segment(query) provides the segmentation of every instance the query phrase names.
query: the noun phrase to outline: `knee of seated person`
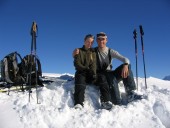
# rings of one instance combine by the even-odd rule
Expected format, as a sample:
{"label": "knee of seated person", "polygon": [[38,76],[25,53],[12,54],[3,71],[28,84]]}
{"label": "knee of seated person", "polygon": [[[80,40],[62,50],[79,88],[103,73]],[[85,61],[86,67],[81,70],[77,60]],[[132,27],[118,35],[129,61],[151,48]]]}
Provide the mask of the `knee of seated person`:
{"label": "knee of seated person", "polygon": [[80,75],[76,75],[75,78],[75,84],[86,84],[85,80],[86,82],[86,78],[84,76]]}
{"label": "knee of seated person", "polygon": [[99,74],[101,75],[97,75],[97,79],[96,83],[98,83],[98,84],[107,82],[106,76],[104,75],[103,75]]}

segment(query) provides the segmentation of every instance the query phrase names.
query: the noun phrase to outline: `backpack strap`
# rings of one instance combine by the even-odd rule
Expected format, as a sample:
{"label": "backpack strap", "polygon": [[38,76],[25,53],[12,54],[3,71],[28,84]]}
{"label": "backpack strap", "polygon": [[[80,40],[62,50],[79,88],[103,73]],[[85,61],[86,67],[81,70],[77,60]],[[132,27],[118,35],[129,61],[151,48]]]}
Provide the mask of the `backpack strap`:
{"label": "backpack strap", "polygon": [[94,49],[96,53],[96,57],[97,65],[97,72],[101,71],[102,69],[100,64],[98,52],[99,52],[97,47],[94,48]]}
{"label": "backpack strap", "polygon": [[17,52],[14,53],[20,58],[21,62],[22,60],[22,59],[21,55]]}
{"label": "backpack strap", "polygon": [[9,77],[9,73],[8,70],[9,72],[8,65],[8,61],[6,57],[5,57],[3,61],[4,63],[4,71],[5,69],[4,76],[5,74],[4,78],[5,76],[5,80],[7,83],[11,83],[12,84],[13,83]]}
{"label": "backpack strap", "polygon": [[40,60],[39,60],[37,56],[37,60],[36,58],[37,62],[38,68],[38,75],[41,76],[42,76],[42,72]]}
{"label": "backpack strap", "polygon": [[12,62],[14,69],[14,76],[16,77],[17,74],[19,70],[17,63],[17,54],[14,53],[13,57],[12,55]]}
{"label": "backpack strap", "polygon": [[18,62],[17,55],[20,59],[22,63],[22,59],[19,53],[15,52],[14,52],[12,56],[13,65],[14,69],[14,74],[15,78],[17,74],[19,71]]}
{"label": "backpack strap", "polygon": [[110,47],[108,52],[109,56],[109,61],[110,69],[112,69],[112,65],[111,58],[112,60],[111,54],[111,50]]}

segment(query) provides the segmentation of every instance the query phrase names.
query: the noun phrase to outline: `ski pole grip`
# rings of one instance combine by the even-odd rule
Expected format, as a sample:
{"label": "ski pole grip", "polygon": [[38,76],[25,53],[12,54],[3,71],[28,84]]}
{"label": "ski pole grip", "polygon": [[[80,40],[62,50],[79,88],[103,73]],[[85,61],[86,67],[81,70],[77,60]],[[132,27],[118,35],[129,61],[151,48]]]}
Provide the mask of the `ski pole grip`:
{"label": "ski pole grip", "polygon": [[143,30],[142,25],[139,26],[141,35],[144,35],[144,31]]}
{"label": "ski pole grip", "polygon": [[31,36],[35,35],[33,36],[38,37],[36,35],[38,31],[38,27],[35,21],[33,21],[30,34],[31,34]]}
{"label": "ski pole grip", "polygon": [[36,32],[37,30],[37,25],[35,21],[34,21],[32,25],[32,31]]}

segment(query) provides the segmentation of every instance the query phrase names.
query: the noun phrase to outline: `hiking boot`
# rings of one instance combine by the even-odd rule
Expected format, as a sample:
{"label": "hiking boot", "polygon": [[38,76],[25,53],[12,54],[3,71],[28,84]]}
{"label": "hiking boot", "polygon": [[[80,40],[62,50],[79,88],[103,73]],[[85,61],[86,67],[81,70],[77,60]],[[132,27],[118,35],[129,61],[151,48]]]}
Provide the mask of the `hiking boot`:
{"label": "hiking boot", "polygon": [[140,95],[136,93],[133,91],[131,91],[128,95],[128,102],[132,102],[131,101],[143,99],[143,95]]}
{"label": "hiking boot", "polygon": [[122,100],[117,100],[116,105],[120,105],[121,107],[122,103]]}
{"label": "hiking boot", "polygon": [[113,104],[109,101],[107,102],[102,102],[101,105],[102,109],[110,110],[112,108]]}
{"label": "hiking boot", "polygon": [[77,109],[81,110],[83,107],[81,104],[77,104],[73,107],[76,109]]}

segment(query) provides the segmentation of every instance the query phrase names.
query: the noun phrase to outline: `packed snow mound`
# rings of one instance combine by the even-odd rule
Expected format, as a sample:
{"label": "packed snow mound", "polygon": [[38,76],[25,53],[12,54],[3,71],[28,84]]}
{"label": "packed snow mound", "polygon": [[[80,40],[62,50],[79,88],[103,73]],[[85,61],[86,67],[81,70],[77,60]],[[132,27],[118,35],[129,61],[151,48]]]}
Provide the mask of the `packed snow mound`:
{"label": "packed snow mound", "polygon": [[[15,128],[13,127],[22,128],[86,128],[130,128],[170,128],[170,121],[169,123],[170,115],[170,81],[166,81],[151,77],[147,79],[148,90],[145,89],[145,81],[143,78],[139,78],[138,81],[139,82],[138,93],[147,95],[149,97],[147,99],[143,99],[139,101],[132,102],[127,105],[117,106],[119,105],[114,105],[112,110],[108,111],[100,108],[99,90],[97,86],[92,85],[88,85],[86,89],[85,96],[84,108],[81,110],[74,109],[74,102],[73,98],[74,88],[74,82],[73,75],[63,74],[57,74],[56,76],[52,74],[43,75],[49,78],[48,79],[52,78],[54,82],[50,84],[46,84],[46,86],[38,89],[38,103],[37,105],[36,90],[34,89],[32,90],[31,99],[28,103],[28,92],[10,92],[10,96],[5,93],[0,93],[0,111],[1,115],[0,118],[1,122],[0,124],[0,128]],[[120,83],[120,90],[123,96],[125,95],[124,88],[122,83]]]}
{"label": "packed snow mound", "polygon": [[74,77],[74,75],[67,73],[60,74],[54,73],[42,73],[42,76],[47,77],[58,77],[67,76],[69,78],[70,77]]}

